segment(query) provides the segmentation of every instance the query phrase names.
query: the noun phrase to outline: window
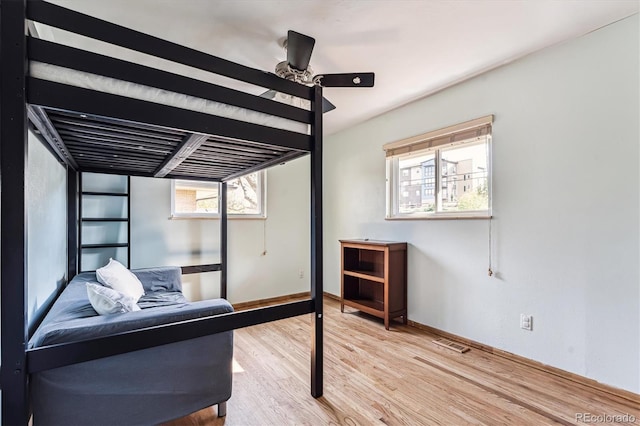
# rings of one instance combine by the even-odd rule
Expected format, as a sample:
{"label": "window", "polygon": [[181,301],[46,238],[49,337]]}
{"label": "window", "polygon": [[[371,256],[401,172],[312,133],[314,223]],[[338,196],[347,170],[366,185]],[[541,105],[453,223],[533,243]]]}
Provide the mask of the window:
{"label": "window", "polygon": [[[466,217],[485,217],[490,215],[491,195],[490,157],[492,115],[404,140],[388,144],[384,146],[387,156],[387,219]],[[411,190],[411,196],[407,196],[407,190]],[[459,181],[464,181],[464,185],[458,185]],[[402,198],[398,196],[402,187]]]}
{"label": "window", "polygon": [[[220,214],[220,200],[219,193],[221,185],[216,182],[193,181],[187,180],[172,180],[172,197],[171,201],[172,207],[171,216],[175,218],[218,218]],[[230,218],[266,218],[265,176],[264,172],[257,172],[231,180],[227,182],[227,211]]]}

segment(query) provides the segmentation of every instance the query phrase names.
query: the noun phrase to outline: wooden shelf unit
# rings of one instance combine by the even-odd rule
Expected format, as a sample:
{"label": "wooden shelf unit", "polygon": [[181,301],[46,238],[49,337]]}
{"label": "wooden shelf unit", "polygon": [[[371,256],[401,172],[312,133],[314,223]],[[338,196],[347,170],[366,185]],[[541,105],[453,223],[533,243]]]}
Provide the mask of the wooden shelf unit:
{"label": "wooden shelf unit", "polygon": [[361,239],[353,240],[340,240],[341,246],[341,313],[345,305],[384,319],[384,326],[388,331],[390,319],[402,317],[403,323],[407,324],[407,244],[403,242],[382,241]]}

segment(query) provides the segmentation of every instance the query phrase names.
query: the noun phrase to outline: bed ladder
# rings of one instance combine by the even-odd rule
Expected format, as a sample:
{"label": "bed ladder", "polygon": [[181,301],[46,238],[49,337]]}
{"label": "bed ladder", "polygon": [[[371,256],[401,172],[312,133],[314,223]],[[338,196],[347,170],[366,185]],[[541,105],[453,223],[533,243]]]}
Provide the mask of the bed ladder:
{"label": "bed ladder", "polygon": [[[113,258],[124,264],[128,268],[130,267],[131,253],[130,247],[131,235],[131,226],[130,222],[131,210],[130,196],[131,180],[130,176],[126,176],[126,187],[122,190],[86,190],[83,181],[83,173],[79,173],[79,180],[78,215],[79,219],[78,234],[78,272],[92,271],[106,264],[109,258]],[[119,214],[94,214],[92,210],[100,210],[100,206],[106,207],[102,210],[109,210],[108,206],[116,202],[122,204],[124,199],[125,206]],[[98,262],[91,262],[89,267],[85,266],[90,262],[83,262],[83,257],[93,254],[98,257]],[[98,204],[98,208],[88,209],[85,203],[92,200]],[[126,225],[126,241],[122,241],[121,225]],[[126,248],[126,258],[120,253],[122,248]],[[91,236],[90,234],[102,234],[98,242],[95,235]],[[87,209],[90,215],[86,217]]]}

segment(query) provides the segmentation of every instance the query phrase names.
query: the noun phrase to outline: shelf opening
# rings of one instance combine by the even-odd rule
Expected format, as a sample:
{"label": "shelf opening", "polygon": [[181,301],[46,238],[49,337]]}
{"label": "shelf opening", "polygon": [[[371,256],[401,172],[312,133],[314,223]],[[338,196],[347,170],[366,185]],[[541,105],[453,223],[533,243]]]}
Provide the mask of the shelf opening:
{"label": "shelf opening", "polygon": [[382,279],[384,276],[384,251],[344,247],[344,270],[377,277]]}

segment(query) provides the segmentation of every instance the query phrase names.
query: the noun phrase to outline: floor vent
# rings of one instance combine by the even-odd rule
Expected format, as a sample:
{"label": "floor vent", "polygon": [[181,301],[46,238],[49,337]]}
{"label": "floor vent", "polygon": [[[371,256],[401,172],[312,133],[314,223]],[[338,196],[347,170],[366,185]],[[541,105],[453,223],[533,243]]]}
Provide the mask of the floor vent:
{"label": "floor vent", "polygon": [[439,339],[433,340],[433,343],[446,348],[460,353],[464,353],[470,350],[470,348],[461,344],[442,338],[437,338]]}

